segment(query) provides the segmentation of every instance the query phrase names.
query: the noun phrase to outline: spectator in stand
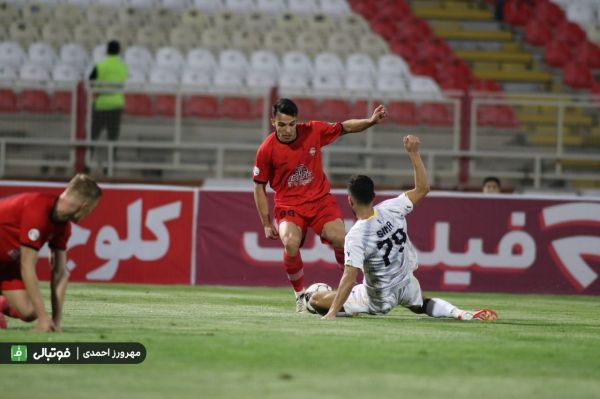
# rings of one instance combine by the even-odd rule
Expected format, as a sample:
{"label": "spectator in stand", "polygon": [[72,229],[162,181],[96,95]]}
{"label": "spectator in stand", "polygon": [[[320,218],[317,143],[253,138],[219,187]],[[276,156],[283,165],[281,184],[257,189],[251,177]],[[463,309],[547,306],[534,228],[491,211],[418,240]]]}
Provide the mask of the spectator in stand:
{"label": "spectator in stand", "polygon": [[494,176],[489,176],[484,179],[482,186],[482,192],[487,194],[488,193],[494,194],[496,193],[500,193],[501,191],[501,186],[499,178],[498,178]]}

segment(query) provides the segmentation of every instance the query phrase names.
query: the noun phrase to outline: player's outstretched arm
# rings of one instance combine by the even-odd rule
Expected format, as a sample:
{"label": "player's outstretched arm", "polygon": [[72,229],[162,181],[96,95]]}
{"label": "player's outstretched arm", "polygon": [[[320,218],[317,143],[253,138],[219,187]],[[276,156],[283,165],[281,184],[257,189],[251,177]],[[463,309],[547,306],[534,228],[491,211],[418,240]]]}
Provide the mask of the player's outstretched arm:
{"label": "player's outstretched arm", "polygon": [[419,153],[420,141],[418,137],[411,135],[404,137],[404,146],[413,165],[415,182],[415,188],[406,192],[406,195],[414,205],[415,205],[426,196],[430,189],[425,167]]}
{"label": "player's outstretched arm", "polygon": [[46,311],[39,286],[35,268],[38,260],[38,251],[25,246],[20,246],[21,268],[21,274],[28,296],[31,301],[37,317],[37,322],[35,330],[43,332],[50,332],[54,330],[54,323]]}
{"label": "player's outstretched arm", "polygon": [[344,133],[356,133],[361,132],[367,129],[372,126],[377,124],[387,117],[387,109],[382,105],[378,105],[380,106],[376,107],[371,117],[367,119],[353,119],[342,122],[342,125]]}
{"label": "player's outstretched arm", "polygon": [[258,213],[265,232],[265,237],[271,239],[278,239],[278,234],[277,230],[271,221],[269,213],[269,209],[268,198],[266,192],[266,184],[254,182],[254,198]]}
{"label": "player's outstretched arm", "polygon": [[321,318],[324,320],[330,320],[334,319],[348,298],[355,284],[359,269],[354,267],[349,266],[345,266],[344,272],[342,277],[334,299],[330,308],[326,315]]}
{"label": "player's outstretched arm", "polygon": [[53,319],[55,331],[61,331],[60,325],[62,317],[62,313],[69,274],[69,272],[66,266],[67,261],[66,252],[63,250],[55,250],[52,254],[51,262],[52,266],[51,287],[52,320]]}

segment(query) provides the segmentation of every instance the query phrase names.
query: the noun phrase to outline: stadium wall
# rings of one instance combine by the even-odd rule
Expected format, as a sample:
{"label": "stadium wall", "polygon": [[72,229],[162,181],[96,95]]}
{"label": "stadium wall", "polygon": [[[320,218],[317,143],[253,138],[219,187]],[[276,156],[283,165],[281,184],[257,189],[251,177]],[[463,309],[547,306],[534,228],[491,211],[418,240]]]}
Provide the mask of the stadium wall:
{"label": "stadium wall", "polygon": [[[248,190],[204,189],[144,185],[105,185],[103,198],[96,210],[74,229],[69,245],[69,265],[73,281],[169,284],[212,284],[258,286],[288,286],[281,264],[282,249],[280,242],[265,239],[256,212],[252,192]],[[419,251],[420,266],[416,273],[425,290],[448,290],[496,292],[600,295],[600,200],[590,198],[519,195],[491,195],[433,192],[408,217],[409,237]],[[336,286],[341,275],[332,251],[311,232],[306,238],[302,253],[308,283],[320,281]],[[65,185],[27,182],[0,182],[0,197],[27,191],[60,192]],[[334,192],[343,212],[348,229],[353,220],[344,192]],[[49,277],[48,250],[44,247],[38,270],[41,280]],[[399,193],[381,192],[376,199],[383,200]]]}

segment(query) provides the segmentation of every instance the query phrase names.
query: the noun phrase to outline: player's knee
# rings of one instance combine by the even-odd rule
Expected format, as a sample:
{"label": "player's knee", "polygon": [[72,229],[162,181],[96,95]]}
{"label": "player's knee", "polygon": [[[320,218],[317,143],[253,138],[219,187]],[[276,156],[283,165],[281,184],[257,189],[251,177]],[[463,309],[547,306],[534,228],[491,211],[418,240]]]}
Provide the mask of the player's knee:
{"label": "player's knee", "polygon": [[295,256],[299,249],[301,240],[295,237],[284,237],[282,241],[285,250],[287,254],[291,256]]}
{"label": "player's knee", "polygon": [[32,322],[36,320],[37,320],[37,315],[34,310],[29,310],[20,314],[20,319],[25,322]]}

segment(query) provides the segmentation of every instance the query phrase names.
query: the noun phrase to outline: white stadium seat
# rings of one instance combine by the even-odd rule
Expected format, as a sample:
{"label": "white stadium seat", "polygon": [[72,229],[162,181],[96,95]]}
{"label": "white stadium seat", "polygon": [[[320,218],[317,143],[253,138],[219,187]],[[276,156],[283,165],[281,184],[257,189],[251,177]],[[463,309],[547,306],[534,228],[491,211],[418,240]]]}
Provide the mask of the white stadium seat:
{"label": "white stadium seat", "polygon": [[353,73],[351,74],[347,74],[345,80],[345,89],[352,92],[359,92],[363,94],[368,94],[374,90],[374,86],[372,78],[369,75],[360,73]]}
{"label": "white stadium seat", "polygon": [[315,58],[314,63],[315,71],[318,73],[330,73],[342,75],[345,73],[345,68],[344,64],[337,54],[330,52],[320,52]]}
{"label": "white stadium seat", "polygon": [[313,74],[313,66],[311,61],[309,57],[304,52],[296,51],[288,51],[283,55],[282,62],[282,68],[285,73],[295,73],[307,78]]}
{"label": "white stadium seat", "polygon": [[347,15],[351,13],[351,10],[346,0],[320,0],[319,4],[321,12],[327,14],[340,16],[343,15]]}
{"label": "white stadium seat", "polygon": [[219,68],[226,71],[230,71],[237,74],[237,75],[244,76],[248,67],[248,62],[245,56],[242,52],[238,50],[229,49],[227,50],[223,50],[219,55]]}
{"label": "white stadium seat", "polygon": [[186,66],[182,73],[181,82],[183,86],[188,87],[192,87],[199,88],[197,87],[207,88],[211,86],[212,82],[210,72],[206,70],[199,70]]}
{"label": "white stadium seat", "polygon": [[304,90],[309,88],[309,85],[307,77],[293,72],[284,71],[280,77],[278,83],[279,88],[283,90]]}
{"label": "white stadium seat", "polygon": [[237,13],[241,13],[250,14],[256,10],[256,6],[254,0],[225,0],[225,7],[229,10]]}
{"label": "white stadium seat", "polygon": [[381,75],[377,77],[377,90],[382,93],[396,93],[407,92],[407,86],[405,80],[399,75]]}
{"label": "white stadium seat", "polygon": [[177,86],[179,83],[179,74],[170,69],[166,69],[158,67],[153,67],[149,75],[149,83],[157,85],[162,85]]}
{"label": "white stadium seat", "polygon": [[167,69],[179,72],[183,67],[185,63],[184,57],[178,49],[173,47],[162,47],[157,50],[155,57],[155,65],[160,68]]}
{"label": "white stadium seat", "polygon": [[9,41],[4,42],[0,43],[0,64],[4,65],[8,65],[12,66],[16,68],[20,67],[26,59],[26,55],[23,49],[17,42]]}
{"label": "white stadium seat", "polygon": [[440,89],[436,82],[432,79],[428,77],[422,76],[412,76],[409,82],[409,87],[411,92],[418,93],[433,93],[438,94],[440,93]]}
{"label": "white stadium seat", "polygon": [[294,0],[289,2],[289,9],[291,13],[295,13],[303,15],[310,15],[318,13],[320,9],[319,5],[316,0]]}
{"label": "white stadium seat", "polygon": [[72,82],[76,82],[82,79],[82,74],[77,69],[70,65],[64,64],[60,64],[55,65],[52,71],[52,79],[57,82],[63,82],[67,83]]}
{"label": "white stadium seat", "polygon": [[277,84],[276,75],[268,73],[264,70],[255,70],[251,69],[248,73],[246,77],[246,85],[251,88],[263,89],[267,89],[273,87]]}
{"label": "white stadium seat", "polygon": [[276,77],[279,75],[281,67],[279,61],[278,57],[273,52],[266,50],[259,50],[253,52],[250,57],[250,68],[254,71],[263,71]]}
{"label": "white stadium seat", "polygon": [[192,4],[191,0],[160,0],[159,3],[159,7],[174,10],[179,12],[184,11],[190,8]]}
{"label": "white stadium seat", "polygon": [[150,69],[153,59],[151,52],[146,47],[137,45],[135,46],[131,46],[126,49],[124,53],[124,62],[131,68],[135,68],[147,71]]}
{"label": "white stadium seat", "polygon": [[319,94],[331,94],[338,93],[345,86],[340,75],[328,72],[330,73],[316,73],[312,78],[312,86],[315,92]]}
{"label": "white stadium seat", "polygon": [[133,67],[128,68],[128,75],[126,80],[125,85],[130,87],[133,86],[138,86],[147,83],[147,79],[146,70]]}
{"label": "white stadium seat", "polygon": [[107,55],[107,45],[105,44],[99,44],[93,49],[92,54],[92,60],[94,64],[95,64],[103,60]]}
{"label": "white stadium seat", "polygon": [[239,91],[243,84],[243,80],[242,76],[230,70],[217,70],[213,78],[214,89],[218,91],[223,91],[235,93]]}
{"label": "white stadium seat", "polygon": [[42,66],[30,63],[26,63],[20,68],[19,73],[19,79],[27,81],[36,81],[45,82],[50,80],[50,76],[49,71]]}
{"label": "white stadium seat", "polygon": [[76,67],[79,71],[83,71],[88,67],[90,63],[87,51],[80,45],[76,43],[67,43],[61,47],[60,54],[60,58],[61,62]]}
{"label": "white stadium seat", "polygon": [[6,81],[11,82],[18,78],[18,73],[16,68],[10,65],[0,64],[0,81]]}
{"label": "white stadium seat", "polygon": [[379,58],[378,63],[378,73],[384,75],[388,75],[411,76],[410,68],[403,58],[397,55],[393,54],[385,54]]}
{"label": "white stadium seat", "polygon": [[375,76],[377,70],[374,63],[372,59],[368,54],[362,53],[354,53],[350,54],[346,60],[346,69],[348,73],[361,73],[368,74],[371,76]]}
{"label": "white stadium seat", "polygon": [[199,70],[211,72],[217,68],[217,63],[213,54],[209,50],[202,48],[196,48],[189,51],[186,58],[186,65],[190,68],[195,70]]}
{"label": "white stadium seat", "polygon": [[257,11],[265,14],[274,15],[278,15],[283,13],[288,10],[285,2],[281,0],[257,0]]}
{"label": "white stadium seat", "polygon": [[28,50],[28,58],[31,63],[40,65],[46,69],[51,69],[57,60],[57,56],[55,50],[48,43],[42,42],[37,42],[32,44],[31,44]]}
{"label": "white stadium seat", "polygon": [[221,0],[193,0],[193,7],[207,13],[211,14],[215,14],[224,10],[225,9],[224,4]]}

